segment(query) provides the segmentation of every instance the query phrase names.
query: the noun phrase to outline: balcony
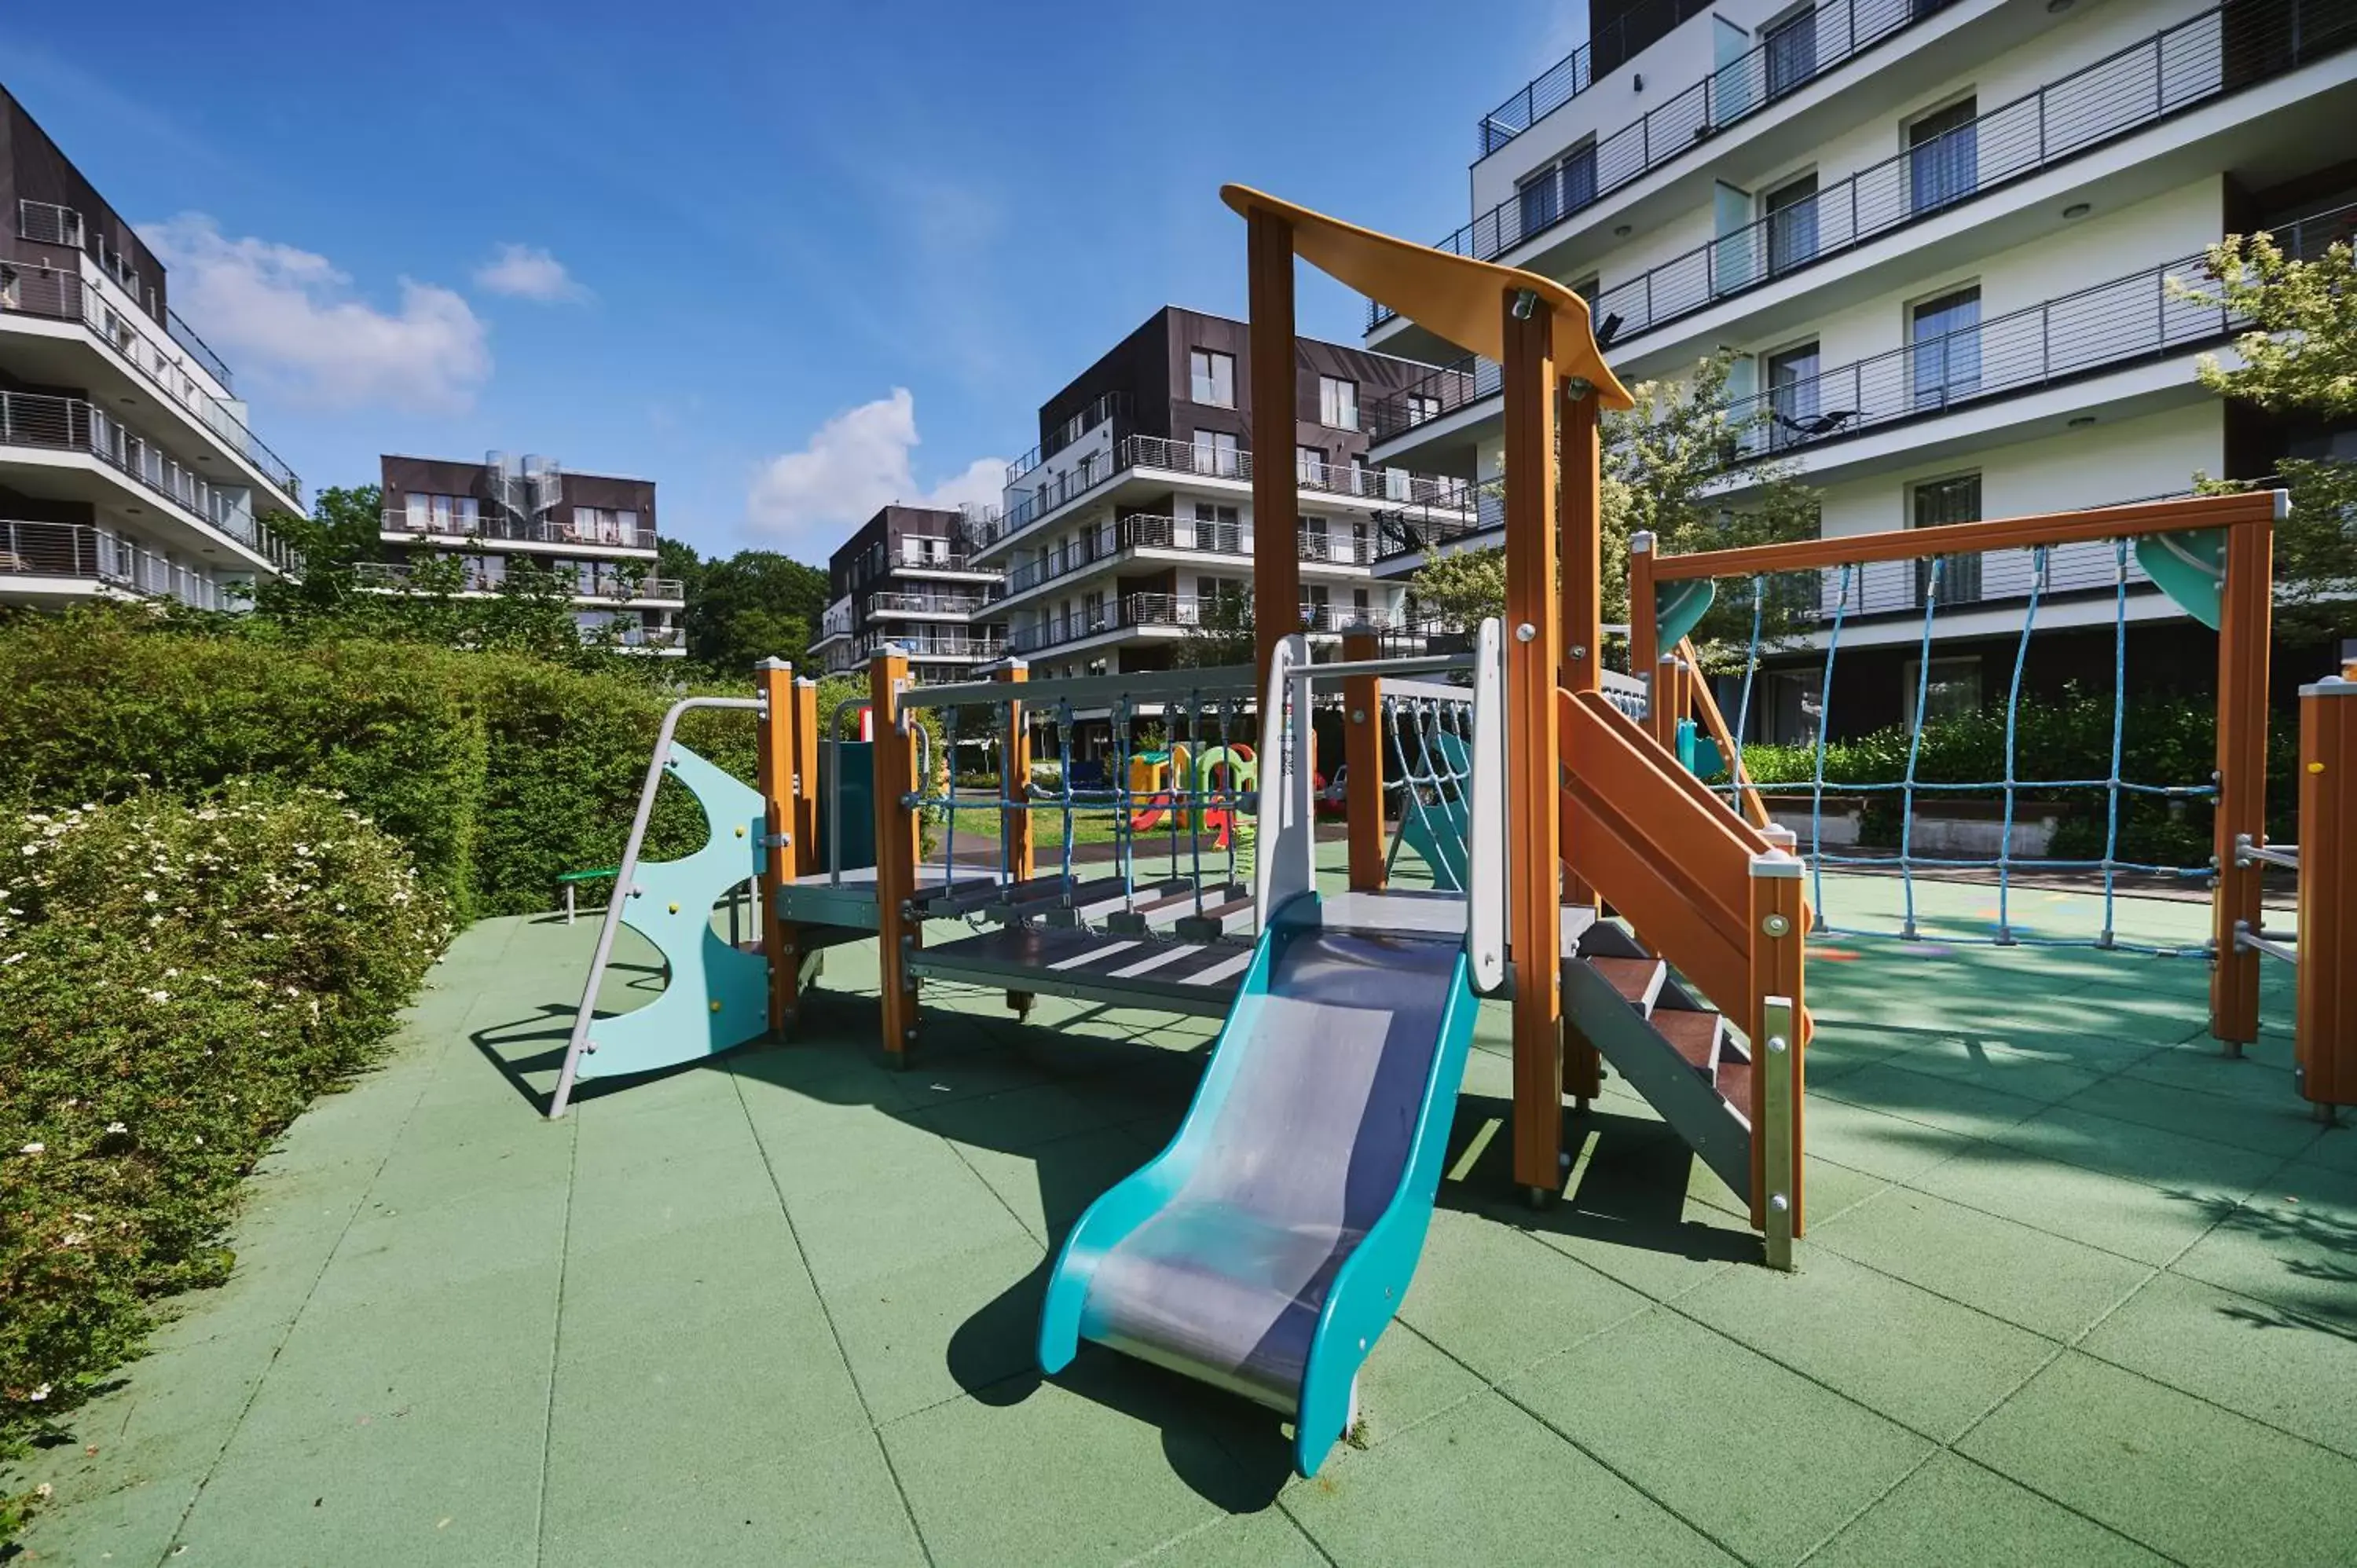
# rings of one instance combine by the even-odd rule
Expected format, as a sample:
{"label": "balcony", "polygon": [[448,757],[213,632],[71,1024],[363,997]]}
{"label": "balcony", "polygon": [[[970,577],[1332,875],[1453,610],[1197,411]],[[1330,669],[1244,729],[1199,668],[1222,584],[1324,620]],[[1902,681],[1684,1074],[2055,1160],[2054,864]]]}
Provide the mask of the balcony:
{"label": "balcony", "polygon": [[[242,416],[188,373],[187,370],[111,305],[77,271],[0,263],[0,311],[81,324],[98,337],[113,357],[130,368],[135,377],[187,413],[296,504],[302,504],[300,477],[249,429]],[[198,354],[202,342],[181,323],[170,329],[176,345],[197,358],[226,385],[228,373],[208,349]]]}
{"label": "balcony", "polygon": [[[1086,461],[1059,474],[1005,511],[970,517],[966,532],[977,551],[986,549],[1132,471],[1144,470],[1249,484],[1254,469],[1251,452],[1135,435],[1124,440],[1104,461]],[[1300,491],[1402,504],[1438,504],[1463,487],[1463,481],[1394,469],[1296,461],[1296,478]]]}
{"label": "balcony", "polygon": [[1378,561],[1392,561],[1407,556],[1420,557],[1473,537],[1503,529],[1503,480],[1493,479],[1479,486],[1475,493],[1476,505],[1469,513],[1464,509],[1405,508],[1376,513],[1377,535],[1374,549]]}
{"label": "balcony", "polygon": [[[1037,560],[1013,569],[1006,575],[1002,599],[1145,550],[1160,550],[1233,557],[1247,562],[1253,549],[1250,532],[1240,525],[1152,514],[1132,513],[1092,526]],[[1378,554],[1374,542],[1303,529],[1297,538],[1297,557],[1303,562],[1344,566],[1369,566]]]}
{"label": "balcony", "polygon": [[109,532],[89,525],[32,521],[0,521],[0,597],[7,596],[11,581],[27,578],[59,578],[79,580],[209,610],[235,611],[249,608],[250,599],[194,569],[176,563]]}
{"label": "balcony", "polygon": [[937,596],[888,592],[871,595],[866,605],[869,617],[917,618],[963,618],[985,609],[991,601],[981,596]]}
{"label": "balcony", "polygon": [[[1024,654],[1128,629],[1184,630],[1218,623],[1223,604],[1220,599],[1161,593],[1139,593],[1124,596],[1067,614],[1048,617],[1034,625],[1010,632],[1005,643],[1007,652]],[[1334,635],[1361,619],[1361,612],[1351,607],[1317,604],[1300,607],[1300,628],[1315,635]],[[1232,606],[1226,612],[1232,618]]]}
{"label": "balcony", "polygon": [[382,531],[387,534],[482,540],[496,540],[593,548],[620,548],[651,551],[656,549],[659,536],[652,527],[626,528],[613,522],[588,526],[461,511],[387,508],[382,514]]}
{"label": "balcony", "polygon": [[851,663],[859,663],[888,647],[898,648],[914,660],[991,660],[1003,657],[1008,646],[1004,639],[993,637],[954,634],[920,634],[873,631],[859,639],[852,650]]}
{"label": "balcony", "polygon": [[[1612,134],[1597,139],[1591,158],[1578,160],[1478,216],[1434,247],[1450,253],[1492,262],[1713,137],[1789,96],[1810,81],[1945,8],[1948,0],[1827,0],[1814,7],[1801,25],[1776,29],[1752,48]],[[1576,66],[1580,86],[1534,114],[1516,115],[1513,99],[1482,122],[1483,156],[1494,151],[1587,85],[1586,46],[1549,73],[1550,77]],[[1371,300],[1367,319],[1370,332],[1392,319],[1395,313]],[[1531,96],[1528,106],[1536,110],[1545,94]],[[1493,141],[1493,123],[1508,132]],[[1543,77],[1524,91],[1534,94]]]}
{"label": "balcony", "polygon": [[1130,411],[1132,402],[1127,392],[1108,392],[1057,427],[1041,444],[1007,466],[1004,481],[1009,486],[1038,467],[1047,458],[1069,447],[1097,426]]}
{"label": "balcony", "polygon": [[86,401],[42,394],[0,392],[0,446],[76,452],[91,456],[152,492],[194,514],[208,526],[246,546],[281,570],[300,572],[301,557],[251,515],[242,490],[219,488],[166,453],[158,445]]}
{"label": "balcony", "polygon": [[[455,576],[437,563],[420,575],[414,564],[371,562],[355,563],[355,578],[362,586],[377,590],[436,594],[492,595],[501,592],[508,579],[502,570],[495,575],[479,557],[452,557],[459,567]],[[548,573],[576,603],[597,601],[684,604],[684,585],[683,580],[619,575],[580,579],[568,573]]]}

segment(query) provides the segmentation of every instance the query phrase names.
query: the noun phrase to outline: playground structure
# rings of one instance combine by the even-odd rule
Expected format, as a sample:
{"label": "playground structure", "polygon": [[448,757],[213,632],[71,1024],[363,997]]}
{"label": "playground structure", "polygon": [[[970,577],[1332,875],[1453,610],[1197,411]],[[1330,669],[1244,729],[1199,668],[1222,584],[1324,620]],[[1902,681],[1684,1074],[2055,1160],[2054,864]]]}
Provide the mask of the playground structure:
{"label": "playground structure", "polygon": [[[1792,833],[1770,824],[1686,642],[1713,578],[2075,541],[2166,538],[2211,578],[2221,632],[2217,1031],[2229,1043],[2255,1037],[2258,959],[2279,945],[2257,918],[2263,817],[2268,537],[2276,499],[2233,497],[1677,558],[1632,553],[1632,682],[1602,667],[1598,412],[1630,403],[1596,348],[1582,300],[1542,277],[1413,246],[1233,186],[1222,196],[1248,224],[1255,442],[1281,450],[1291,425],[1292,271],[1297,257],[1503,366],[1507,606],[1466,654],[1382,659],[1369,632],[1323,665],[1277,617],[1259,625],[1254,665],[1037,681],[1016,660],[989,679],[919,688],[896,649],[872,660],[869,696],[819,721],[814,686],[768,662],[753,698],[689,699],[664,723],[550,1112],[561,1115],[577,1083],[692,1061],[791,1025],[825,947],[876,940],[885,1058],[901,1064],[920,1047],[921,986],[949,981],[1004,991],[1017,1010],[1046,993],[1222,1019],[1189,1115],[1168,1148],[1089,1208],[1056,1258],[1039,1332],[1039,1362],[1053,1373],[1092,1338],[1260,1402],[1294,1421],[1296,1466],[1310,1474],[1351,1421],[1356,1371],[1404,1294],[1422,1243],[1480,997],[1512,1005],[1513,1182],[1538,1203],[1562,1189],[1567,1120],[1597,1094],[1608,1062],[1748,1205],[1768,1263],[1790,1268],[1803,1226],[1804,952],[1814,913]],[[2357,1098],[2357,1051],[2344,984],[2351,923],[2302,917],[2302,1057],[2307,1092]],[[2352,895],[2352,725],[2333,682],[2316,690],[2316,791],[2301,895],[2338,911]],[[1321,892],[1315,871],[1316,714],[1339,701],[1348,843],[1343,888]],[[677,714],[694,705],[750,710],[761,722],[759,789],[748,789],[672,741]],[[1033,781],[1039,720],[1067,747],[1075,710],[1114,714],[1115,782],[1084,795],[1065,756],[1051,791]],[[965,714],[987,712],[1000,761],[996,798],[973,800],[938,779],[920,711],[940,714],[953,755]],[[657,1003],[615,1018],[592,1009],[621,923],[653,939],[670,971]],[[668,777],[696,796],[710,829],[702,851],[660,866],[639,858],[656,790]],[[1284,465],[1263,464],[1254,478],[1260,537],[1290,539],[1297,501]],[[759,886],[759,940],[724,940],[712,910],[748,881]],[[1297,603],[1298,562],[1280,550],[1255,556],[1257,602]],[[1131,722],[1149,707],[1167,737],[1167,771],[1136,770]],[[1096,811],[1115,825],[1102,874],[1076,854],[1076,818]],[[845,801],[866,797],[873,864],[845,865]],[[1731,773],[1727,800],[1685,765],[1703,734]],[[873,740],[856,769],[839,735],[856,705]],[[1054,868],[1043,870],[1035,829],[1045,812],[1061,819]],[[960,860],[961,818],[990,820],[980,857]],[[1391,885],[1407,850],[1430,870],[1429,889]],[[1235,739],[1256,705],[1258,744]]]}

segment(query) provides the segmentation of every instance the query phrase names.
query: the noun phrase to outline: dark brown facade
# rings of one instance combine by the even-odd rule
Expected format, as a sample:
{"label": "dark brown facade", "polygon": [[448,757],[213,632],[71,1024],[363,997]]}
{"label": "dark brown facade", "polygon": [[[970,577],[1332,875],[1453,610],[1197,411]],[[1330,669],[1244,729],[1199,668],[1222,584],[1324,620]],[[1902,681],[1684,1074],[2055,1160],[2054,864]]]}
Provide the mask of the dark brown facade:
{"label": "dark brown facade", "polygon": [[[390,455],[381,457],[381,480],[387,514],[407,511],[410,495],[469,497],[487,510],[497,500],[493,471],[488,463]],[[651,553],[657,527],[655,484],[646,479],[593,475],[566,470],[560,474],[561,499],[556,506],[561,512],[577,507],[633,513],[649,542],[642,547]]]}
{"label": "dark brown facade", "polygon": [[[979,639],[994,643],[1003,638],[1004,627],[975,617],[961,618],[945,607],[984,600],[987,585],[980,574],[959,581],[965,564],[963,514],[953,510],[893,505],[883,508],[830,555],[828,566],[831,601],[849,599],[849,648],[837,658],[837,668],[857,663],[878,639],[890,638],[909,648],[918,680],[924,682],[961,678],[971,665],[964,653],[950,654]],[[899,615],[876,614],[875,599],[886,595],[945,606],[941,619],[928,619],[921,609],[905,609]]]}
{"label": "dark brown facade", "polygon": [[[72,272],[76,251],[84,251],[98,259],[158,324],[167,321],[168,307],[166,269],[135,233],[13,96],[0,89],[0,256],[26,266]],[[79,237],[57,228],[51,209],[66,209],[79,216]]]}

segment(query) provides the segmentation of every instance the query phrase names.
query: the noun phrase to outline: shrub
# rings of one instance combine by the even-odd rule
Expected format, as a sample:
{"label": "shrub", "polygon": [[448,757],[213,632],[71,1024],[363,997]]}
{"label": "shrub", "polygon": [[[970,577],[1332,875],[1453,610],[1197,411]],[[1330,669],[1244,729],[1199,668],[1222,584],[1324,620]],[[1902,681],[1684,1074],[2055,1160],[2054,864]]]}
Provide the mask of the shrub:
{"label": "shrub", "polygon": [[[199,804],[145,794],[121,803],[0,817],[0,1463],[9,1460],[140,1347],[160,1296],[225,1278],[231,1259],[221,1245],[241,1178],[317,1091],[367,1063],[450,930],[444,899],[417,875],[404,846],[334,794],[233,784]],[[18,1507],[0,1500],[0,1541],[12,1533]]]}

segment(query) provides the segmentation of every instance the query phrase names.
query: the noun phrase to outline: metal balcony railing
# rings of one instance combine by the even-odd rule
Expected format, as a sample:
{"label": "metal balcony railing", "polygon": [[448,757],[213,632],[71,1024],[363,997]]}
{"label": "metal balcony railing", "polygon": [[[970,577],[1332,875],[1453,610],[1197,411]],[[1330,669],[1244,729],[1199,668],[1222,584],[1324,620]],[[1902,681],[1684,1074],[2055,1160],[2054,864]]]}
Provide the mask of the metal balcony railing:
{"label": "metal balcony railing", "polygon": [[250,607],[250,599],[193,568],[177,563],[108,531],[84,524],[9,520],[0,521],[0,577],[59,577],[102,583],[155,597],[167,597],[200,609],[238,611]]}
{"label": "metal balcony railing", "polygon": [[[251,431],[242,417],[189,374],[173,356],[133,323],[132,316],[110,304],[75,271],[0,262],[0,310],[81,323],[141,379],[182,409],[299,506],[302,499],[301,481],[294,470]],[[173,336],[183,351],[195,353],[195,348]],[[217,372],[222,384],[227,385],[226,366]]]}
{"label": "metal balcony railing", "polygon": [[569,521],[515,519],[489,509],[470,513],[428,510],[414,512],[400,508],[386,508],[382,514],[384,532],[453,538],[490,539],[606,548],[655,549],[659,541],[655,528],[644,526],[626,528],[616,522],[580,526]]}
{"label": "metal balcony railing", "polygon": [[1116,390],[1104,393],[1083,409],[1063,422],[1039,445],[1006,467],[1006,482],[1010,485],[1040,465],[1042,461],[1072,445],[1096,427],[1130,410],[1131,399],[1127,392]]}
{"label": "metal balcony railing", "polygon": [[18,236],[35,243],[56,244],[80,250],[84,245],[84,227],[81,216],[77,209],[63,205],[19,199]]}
{"label": "metal balcony railing", "polygon": [[683,647],[683,628],[674,626],[650,626],[640,624],[622,626],[618,640],[618,645],[624,648],[662,650]]}
{"label": "metal balcony railing", "polygon": [[[2357,43],[2357,0],[2231,0],[2082,69],[1943,136],[1822,190],[1816,196],[1605,292],[1595,311],[1598,321],[1622,317],[1616,342],[1739,291],[2216,96],[2280,75]],[[1592,161],[1577,158],[1443,240],[1436,249],[1493,261],[1689,149],[1781,100],[1820,74],[1943,7],[1908,0],[1836,0],[1814,8],[1806,23],[1776,29],[1745,55],[1597,145]],[[1370,302],[1369,329],[1389,320],[1392,313]]]}
{"label": "metal balcony railing", "polygon": [[[1048,616],[1030,625],[1011,630],[1005,642],[1007,652],[1024,654],[1129,628],[1189,628],[1216,624],[1226,615],[1232,616],[1219,598],[1164,593],[1135,593],[1081,607],[1070,613]],[[1364,618],[1356,607],[1309,603],[1299,606],[1300,628],[1317,634],[1334,634]]]}
{"label": "metal balcony railing", "polygon": [[0,445],[86,453],[132,478],[135,483],[192,512],[210,526],[250,547],[283,569],[300,571],[300,556],[253,517],[242,490],[216,486],[145,435],[86,401],[43,394],[0,392]]}
{"label": "metal balcony railing", "polygon": [[1379,560],[1422,554],[1471,536],[1503,528],[1503,480],[1491,480],[1476,488],[1474,508],[1469,513],[1464,509],[1405,508],[1376,513],[1375,554]]}
{"label": "metal balcony railing", "polygon": [[[1597,72],[1609,72],[1684,22],[1707,10],[1707,0],[1641,0],[1595,27],[1589,38],[1484,118],[1477,129],[1480,156],[1488,156],[1548,113],[1588,89]],[[1925,10],[1935,9],[1947,0],[1930,0]]]}
{"label": "metal balcony railing", "polygon": [[172,339],[205,367],[225,391],[233,391],[233,380],[227,363],[174,311],[167,307],[166,314],[167,328]]}
{"label": "metal balcony railing", "polygon": [[900,631],[872,631],[858,639],[854,648],[855,661],[863,660],[888,647],[897,647],[914,659],[935,659],[985,660],[1001,657],[1007,648],[1005,639],[996,637],[949,634],[916,634]]}
{"label": "metal balcony railing", "polygon": [[[365,586],[404,591],[498,593],[507,580],[503,563],[496,568],[478,558],[458,557],[460,571],[453,585],[445,573],[426,573],[423,587],[413,564],[374,562],[357,563],[354,568],[356,579]],[[683,580],[623,575],[584,577],[564,573],[554,573],[571,597],[580,600],[684,602],[684,587]]]}
{"label": "metal balcony railing", "polygon": [[[1039,557],[1008,571],[1000,597],[1015,595],[1146,548],[1246,558],[1253,550],[1252,532],[1239,524],[1155,514],[1130,513],[1092,525]],[[1297,536],[1297,553],[1301,561],[1349,566],[1371,564],[1378,553],[1375,540],[1304,528]]]}
{"label": "metal balcony railing", "polygon": [[871,595],[867,606],[869,616],[945,617],[965,617],[981,610],[990,602],[982,596],[936,596],[888,592]]}

